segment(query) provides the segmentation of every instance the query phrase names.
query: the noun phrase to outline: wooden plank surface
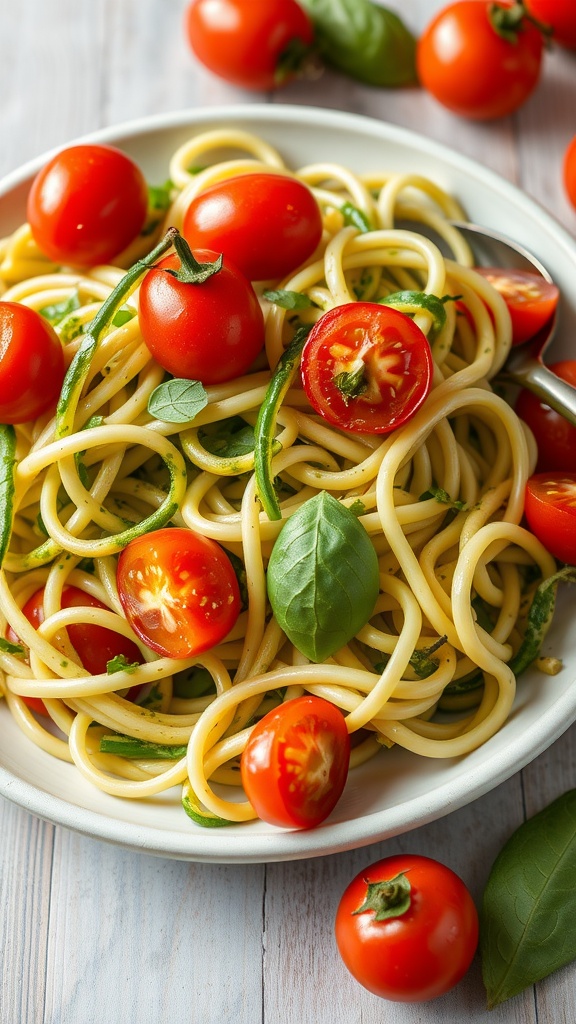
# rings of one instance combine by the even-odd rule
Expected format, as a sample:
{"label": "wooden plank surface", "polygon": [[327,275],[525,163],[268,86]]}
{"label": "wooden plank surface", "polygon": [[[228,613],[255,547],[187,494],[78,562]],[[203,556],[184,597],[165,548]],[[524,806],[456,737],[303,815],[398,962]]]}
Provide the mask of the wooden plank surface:
{"label": "wooden plank surface", "polygon": [[[569,967],[491,1013],[486,1010],[478,958],[464,981],[452,993],[432,1003],[410,1007],[383,1002],[356,985],[342,966],[333,943],[333,915],[342,890],[354,874],[373,859],[399,851],[423,852],[446,862],[462,875],[478,900],[497,851],[516,826],[576,782],[576,736],[572,727],[551,749],[495,791],[443,819],[398,838],[354,852],[306,861],[266,865],[195,865],[134,854],[39,821],[5,800],[0,800],[0,1021],[4,1024],[166,1024],[183,1020],[207,1024],[452,1024],[500,1024],[557,1024],[576,1020],[576,967]],[[493,125],[460,122],[415,88],[392,92],[366,88],[329,72],[315,83],[296,83],[273,97],[247,93],[220,82],[193,62],[182,33],[183,0],[0,0],[0,174],[87,131],[153,113],[193,107],[268,101],[345,109],[401,124],[455,147],[523,187],[576,234],[576,215],[562,193],[559,168],[564,147],[576,130],[576,55],[556,50],[546,56],[545,77],[538,91],[517,116]],[[399,7],[408,25],[417,32],[441,4],[435,0],[404,0]]]}

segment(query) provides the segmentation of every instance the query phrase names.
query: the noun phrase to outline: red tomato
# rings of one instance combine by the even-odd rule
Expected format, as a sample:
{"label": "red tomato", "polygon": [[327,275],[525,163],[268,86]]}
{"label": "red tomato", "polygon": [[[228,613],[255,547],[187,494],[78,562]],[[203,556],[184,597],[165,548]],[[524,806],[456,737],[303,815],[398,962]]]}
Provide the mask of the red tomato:
{"label": "red tomato", "polygon": [[303,386],[314,409],[329,422],[345,430],[360,433],[388,433],[409,420],[425,400],[431,388],[433,367],[430,347],[423,333],[411,318],[395,309],[371,302],[356,302],[336,307],[320,317],[308,336],[302,352],[301,371]]}
{"label": "red tomato", "polygon": [[458,0],[440,10],[426,27],[417,44],[417,71],[421,83],[440,103],[461,116],[482,120],[502,117],[511,113],[524,103],[537,84],[541,70],[543,47],[543,35],[529,19],[524,18],[510,41],[496,26],[498,18],[505,19],[507,9],[512,3],[475,0]]}
{"label": "red tomato", "polygon": [[[95,675],[107,672],[107,663],[117,657],[123,655],[129,664],[142,663],[142,656],[136,644],[122,635],[105,627],[89,623],[69,624],[67,631],[70,642],[76,651],[82,665],[91,674]],[[73,586],[65,586],[62,593],[62,608],[85,606],[99,608],[107,608],[104,604],[94,597],[82,590]],[[43,601],[45,589],[41,588],[32,595],[23,607],[23,613],[36,630],[45,619]],[[23,697],[24,701],[31,709],[46,714],[43,701],[39,698]],[[7,638],[14,643],[19,643],[19,638],[10,626],[7,631]]]}
{"label": "red tomato", "polygon": [[292,272],[314,253],[322,234],[322,221],[320,209],[310,189],[299,181],[286,175],[262,173],[255,173],[233,177],[209,186],[192,201],[184,216],[183,233],[192,248],[205,246],[224,253],[250,280],[264,280],[283,277]]}
{"label": "red tomato", "polygon": [[511,315],[513,335],[512,345],[516,345],[531,339],[551,317],[557,306],[559,298],[559,289],[553,284],[548,282],[538,273],[519,270],[484,267],[475,267],[476,271],[486,278],[503,295]]}
{"label": "red tomato", "polygon": [[313,27],[309,16],[295,0],[259,0],[193,0],[185,11],[185,28],[190,45],[196,57],[212,72],[237,86],[261,91],[277,88],[294,78],[304,66],[313,40]]}
{"label": "red tomato", "polygon": [[224,640],[236,622],[241,604],[239,586],[232,564],[225,551],[214,541],[184,528],[165,528],[146,534],[131,541],[119,556],[117,578],[120,601],[127,618],[135,632],[151,649],[163,656],[178,659],[188,658],[207,650]]}
{"label": "red tomato", "polygon": [[464,976],[472,961],[478,943],[478,915],[471,895],[464,883],[452,870],[440,863],[424,856],[400,854],[378,861],[358,874],[345,890],[337,909],[335,931],[338,948],[346,967],[366,989],[386,999],[402,1002],[418,1002],[432,999],[448,991]]}
{"label": "red tomato", "polygon": [[576,7],[573,0],[525,0],[525,4],[531,15],[544,25],[552,30],[552,40],[566,47],[576,50]]}
{"label": "red tomato", "polygon": [[[518,415],[532,429],[538,448],[538,471],[562,471],[576,472],[576,427],[570,424],[566,418],[545,404],[534,393],[522,388],[516,401],[515,408]],[[550,365],[550,369],[558,376],[576,387],[576,360],[565,360]]]}
{"label": "red tomato", "polygon": [[342,793],[349,772],[350,740],[344,715],[338,708],[322,698],[306,695],[287,701],[268,713],[253,727],[241,758],[241,776],[244,789],[253,807],[261,819],[275,826],[291,828],[308,828],[317,826],[332,812]]}
{"label": "red tomato", "polygon": [[565,152],[563,164],[563,175],[565,190],[572,205],[576,210],[576,136],[575,136],[568,145]]}
{"label": "red tomato", "polygon": [[[142,335],[153,356],[162,367],[174,376],[199,381],[206,385],[217,384],[240,376],[248,370],[264,345],[264,318],[254,290],[242,273],[226,258],[221,269],[200,284],[186,283],[171,275],[170,270],[178,270],[181,266],[178,255],[170,254],[146,274],[141,283],[139,295],[139,316]],[[197,250],[195,255],[198,260],[214,263],[218,254],[207,250]]]}
{"label": "red tomato", "polygon": [[527,482],[525,496],[525,515],[530,529],[552,555],[562,562],[576,566],[576,473],[561,472],[541,473],[533,475]]}
{"label": "red tomato", "polygon": [[0,301],[0,422],[16,424],[37,418],[56,404],[65,374],[64,360],[61,342],[51,325],[36,311],[19,303]]}
{"label": "red tomato", "polygon": [[146,181],[137,165],[121,151],[111,146],[84,144],[70,147],[55,155],[35,177],[28,196],[27,214],[33,236],[41,250],[56,263],[91,266],[111,261],[139,234],[145,222],[148,205],[148,193]]}

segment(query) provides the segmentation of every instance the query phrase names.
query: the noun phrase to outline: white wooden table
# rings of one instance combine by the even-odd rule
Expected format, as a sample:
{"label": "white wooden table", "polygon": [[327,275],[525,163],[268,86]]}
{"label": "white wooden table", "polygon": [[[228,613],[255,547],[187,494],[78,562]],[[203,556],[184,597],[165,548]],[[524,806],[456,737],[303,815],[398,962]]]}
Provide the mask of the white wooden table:
{"label": "white wooden table", "polygon": [[[478,958],[464,981],[448,995],[430,1004],[407,1006],[380,1001],[354,982],[341,964],[333,940],[333,916],[341,891],[356,872],[376,858],[403,850],[424,853],[442,859],[461,874],[478,900],[495,854],[515,827],[576,782],[576,732],[573,726],[546,753],[490,794],[434,823],[398,838],[354,852],[292,863],[231,866],[181,863],[128,852],[45,823],[0,799],[0,1021],[4,1024],[166,1024],[184,1020],[212,1024],[380,1024],[384,1021],[453,1024],[507,1021],[522,1024],[557,1024],[576,1021],[576,965],[565,969],[490,1013],[486,1009]],[[548,55],[541,87],[516,117],[488,125],[457,120],[417,89],[389,92],[366,88],[331,73],[312,84],[298,83],[273,96],[252,95],[225,85],[196,65],[185,44],[182,29],[183,0],[0,0],[0,173],[8,172],[28,159],[90,130],[153,113],[184,108],[255,102],[310,104],[367,114],[415,129],[457,148],[520,185],[576,233],[576,216],[562,192],[559,169],[564,146],[576,131],[576,54],[558,51]],[[416,32],[442,4],[435,0],[403,0],[395,5]]]}

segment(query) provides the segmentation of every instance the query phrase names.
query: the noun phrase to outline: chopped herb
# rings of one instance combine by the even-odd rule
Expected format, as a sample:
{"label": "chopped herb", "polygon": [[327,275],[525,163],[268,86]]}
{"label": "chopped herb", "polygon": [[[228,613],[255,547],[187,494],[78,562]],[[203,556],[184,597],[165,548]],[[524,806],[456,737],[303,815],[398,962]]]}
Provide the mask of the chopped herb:
{"label": "chopped herb", "polygon": [[345,225],[356,227],[361,233],[366,233],[372,230],[372,226],[365,213],[348,201],[339,208],[343,216]]}
{"label": "chopped herb", "polygon": [[0,636],[0,652],[12,655],[18,657],[24,657],[26,654],[26,648],[21,644],[17,643],[13,643],[6,639]]}
{"label": "chopped herb", "polygon": [[433,498],[439,503],[447,505],[452,508],[461,511],[468,509],[466,503],[458,499],[453,500],[446,490],[436,486],[432,486],[429,490],[420,495],[419,501],[425,501]]}
{"label": "chopped herb", "polygon": [[118,654],[107,662],[106,670],[109,675],[119,672],[126,672],[130,674],[136,671],[140,666],[140,662],[128,662],[124,654]]}
{"label": "chopped herb", "polygon": [[312,301],[307,296],[300,292],[282,289],[280,290],[267,290],[263,292],[264,298],[276,305],[282,308],[291,310],[308,308],[313,305]]}

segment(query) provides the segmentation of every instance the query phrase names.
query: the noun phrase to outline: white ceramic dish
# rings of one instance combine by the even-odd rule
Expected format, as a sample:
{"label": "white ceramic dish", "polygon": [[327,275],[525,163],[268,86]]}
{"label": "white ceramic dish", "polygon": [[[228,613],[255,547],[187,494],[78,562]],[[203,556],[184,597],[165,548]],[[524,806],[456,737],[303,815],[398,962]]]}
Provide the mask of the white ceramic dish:
{"label": "white ceramic dish", "polygon": [[[149,853],[188,860],[216,862],[268,862],[311,857],[359,847],[411,829],[441,817],[490,791],[548,747],[576,718],[576,645],[569,638],[569,607],[565,594],[545,648],[564,660],[564,669],[554,678],[530,671],[521,678],[513,714],[498,735],[464,759],[425,760],[395,748],[351,773],[343,797],[328,821],[309,832],[285,832],[259,822],[213,830],[196,827],[181,809],[178,791],[149,802],[122,801],[93,789],[73,767],[49,757],[25,739],[0,701],[0,793],[38,816],[90,836]],[[390,125],[344,113],[310,108],[258,105],[164,115],[103,131],[89,138],[119,145],[139,162],[151,183],[164,181],[169,154],[192,133],[228,123],[258,132],[279,149],[293,167],[318,160],[342,162],[358,170],[401,169],[425,173],[460,198],[472,220],[496,228],[532,249],[549,269],[562,290],[561,329],[554,353],[557,359],[568,355],[567,340],[576,330],[576,242],[533,201],[488,170],[430,140]],[[26,195],[31,177],[46,160],[46,154],[0,182],[0,238],[23,221]]]}

